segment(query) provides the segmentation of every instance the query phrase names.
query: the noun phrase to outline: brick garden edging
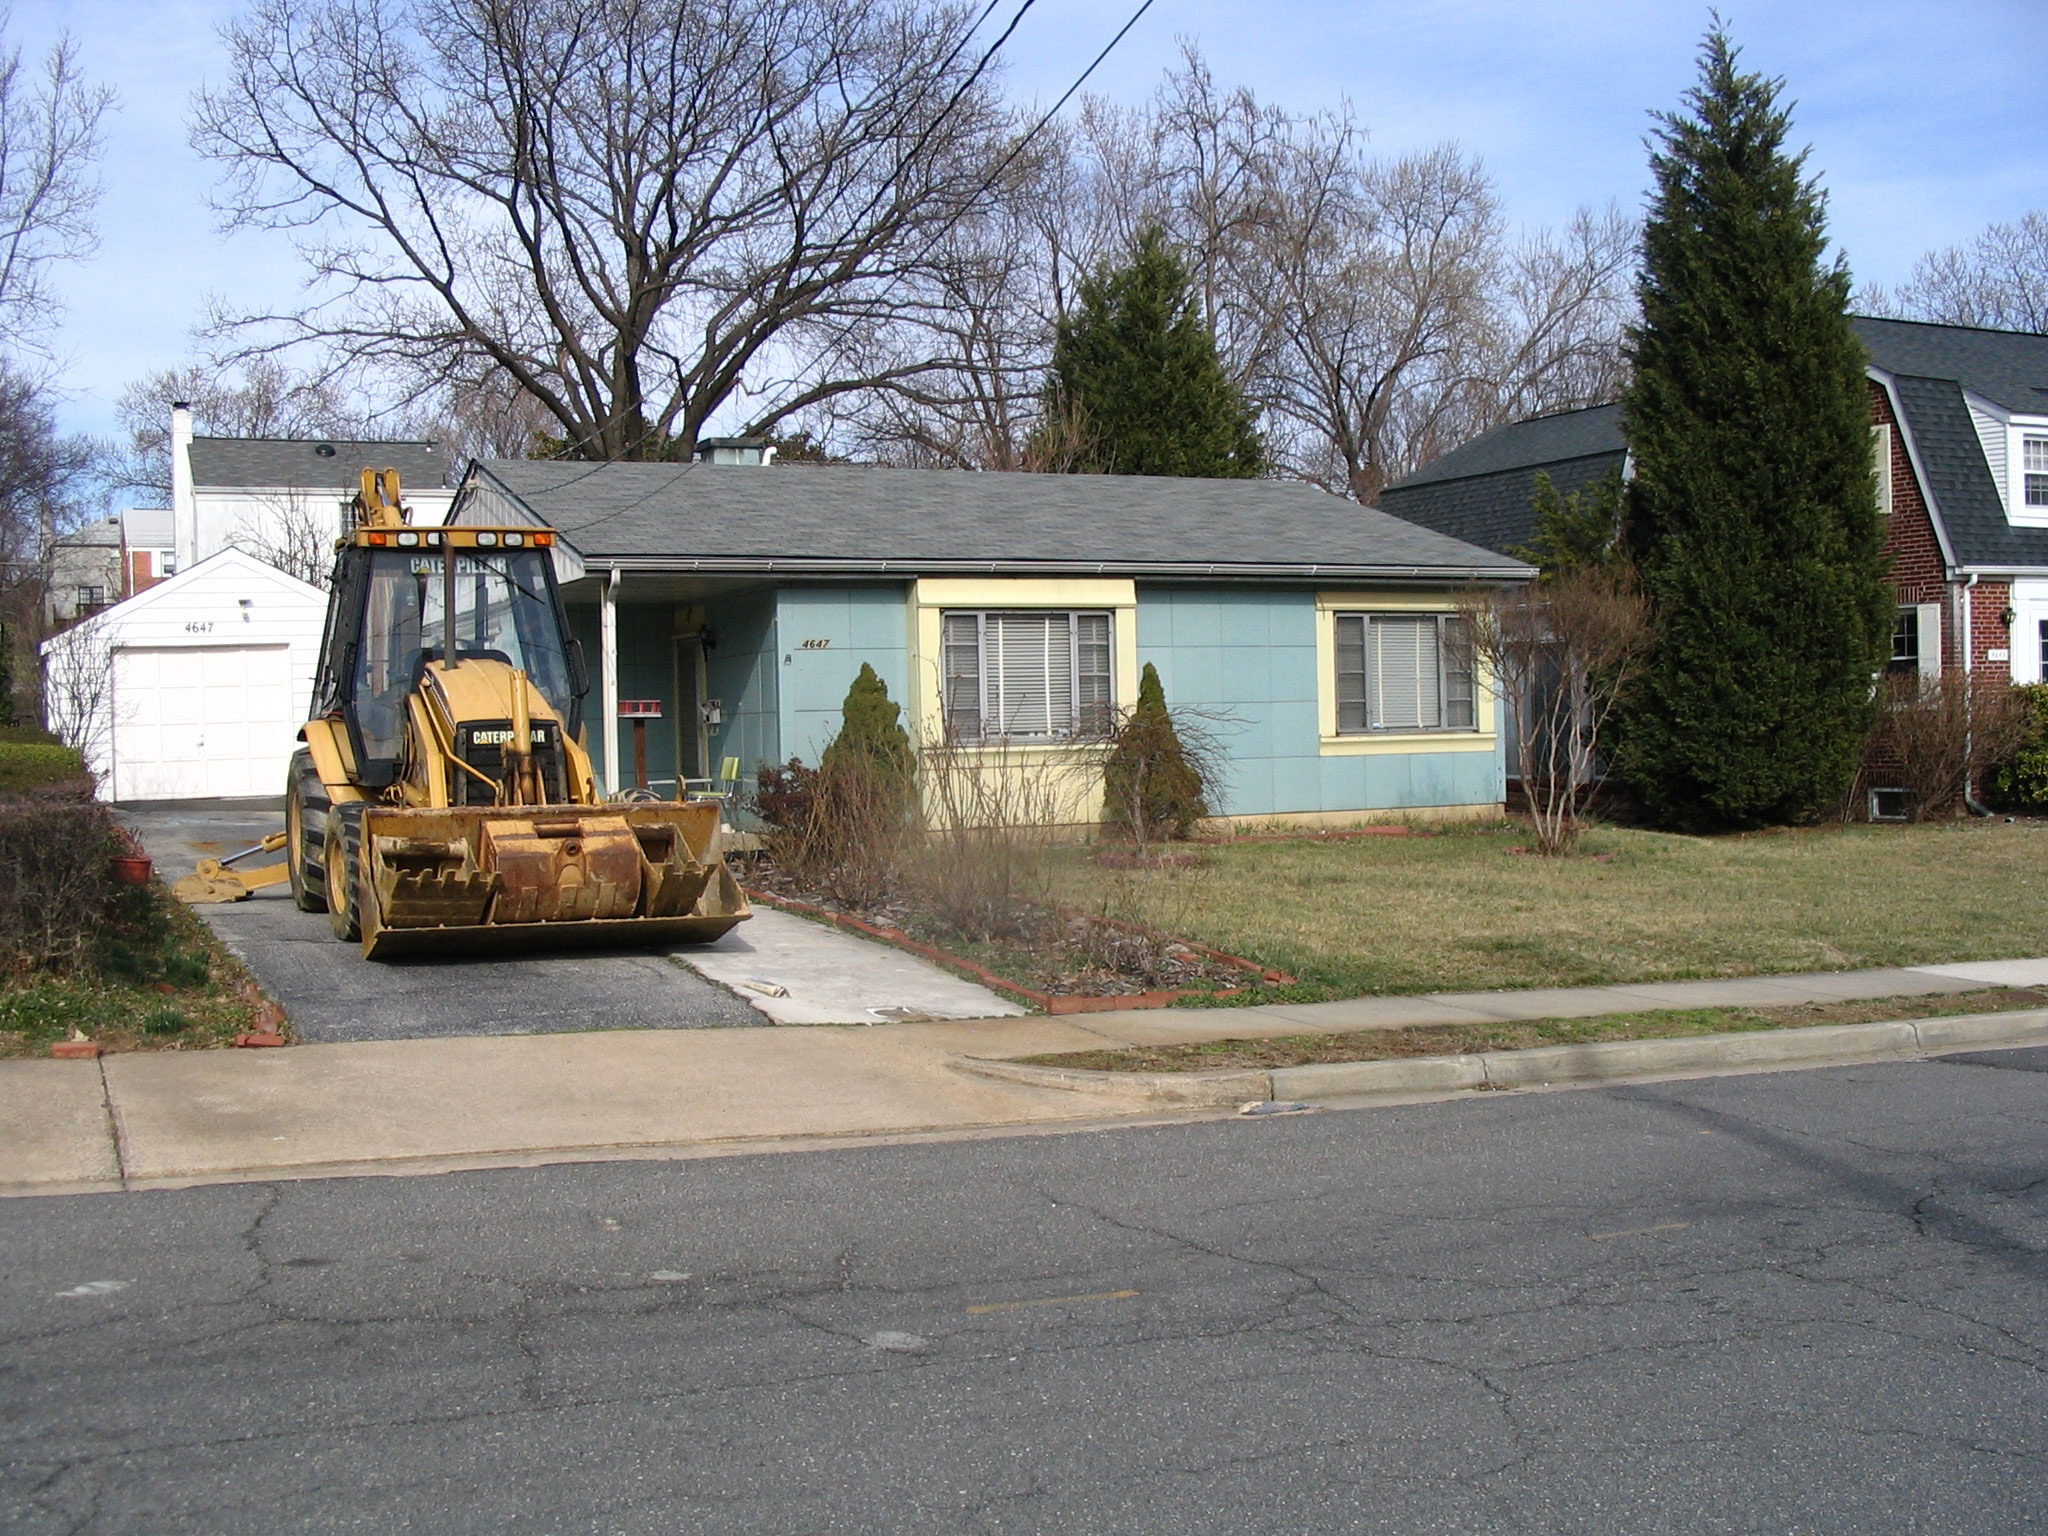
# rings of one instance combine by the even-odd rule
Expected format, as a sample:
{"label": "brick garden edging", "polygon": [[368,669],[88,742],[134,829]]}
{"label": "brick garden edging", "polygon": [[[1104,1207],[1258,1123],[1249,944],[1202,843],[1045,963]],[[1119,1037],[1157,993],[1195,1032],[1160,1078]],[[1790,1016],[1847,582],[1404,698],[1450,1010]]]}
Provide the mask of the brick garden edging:
{"label": "brick garden edging", "polygon": [[[1013,981],[970,959],[916,939],[901,929],[872,923],[754,887],[745,888],[749,898],[779,909],[831,923],[972,976],[994,990],[1025,1000],[1051,1015],[1166,1007],[1185,997],[1240,997],[1254,990],[1250,986],[1217,990],[1186,988],[1127,994],[1048,994]],[[1055,910],[1063,917],[1083,916],[1133,934],[1178,945],[1210,959],[1246,971],[1262,984],[1287,985],[1296,978],[1207,946],[1116,919],[1083,914],[1063,906]]]}

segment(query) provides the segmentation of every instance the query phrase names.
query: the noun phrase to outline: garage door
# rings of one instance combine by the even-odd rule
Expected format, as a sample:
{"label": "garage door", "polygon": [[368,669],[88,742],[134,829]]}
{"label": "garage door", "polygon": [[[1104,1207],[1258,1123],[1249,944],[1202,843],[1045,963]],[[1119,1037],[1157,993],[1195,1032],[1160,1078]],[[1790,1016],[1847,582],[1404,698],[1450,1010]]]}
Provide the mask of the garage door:
{"label": "garage door", "polygon": [[290,684],[290,649],[281,646],[122,648],[115,652],[112,798],[123,801],[281,795],[297,728],[301,725]]}

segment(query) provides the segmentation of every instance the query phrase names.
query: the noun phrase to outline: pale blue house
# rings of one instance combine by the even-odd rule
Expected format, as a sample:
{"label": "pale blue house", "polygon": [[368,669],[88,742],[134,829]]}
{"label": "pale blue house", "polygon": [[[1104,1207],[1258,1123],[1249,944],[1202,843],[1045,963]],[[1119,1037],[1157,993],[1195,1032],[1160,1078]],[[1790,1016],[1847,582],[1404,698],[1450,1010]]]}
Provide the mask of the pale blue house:
{"label": "pale blue house", "polygon": [[483,461],[468,470],[451,514],[456,522],[547,525],[560,531],[556,566],[592,678],[589,744],[608,786],[633,784],[640,754],[650,783],[710,777],[733,759],[748,780],[760,764],[820,758],[860,664],[871,663],[904,709],[914,741],[937,737],[1005,753],[1074,752],[1112,711],[1132,704],[1143,664],[1156,665],[1170,703],[1215,714],[1228,768],[1212,809],[1231,819],[1333,826],[1370,819],[1493,816],[1504,801],[1504,767],[1495,704],[1461,640],[1457,596],[1473,584],[1527,579],[1523,564],[1295,482],[976,473],[774,463],[756,445],[720,441],[686,464]]}

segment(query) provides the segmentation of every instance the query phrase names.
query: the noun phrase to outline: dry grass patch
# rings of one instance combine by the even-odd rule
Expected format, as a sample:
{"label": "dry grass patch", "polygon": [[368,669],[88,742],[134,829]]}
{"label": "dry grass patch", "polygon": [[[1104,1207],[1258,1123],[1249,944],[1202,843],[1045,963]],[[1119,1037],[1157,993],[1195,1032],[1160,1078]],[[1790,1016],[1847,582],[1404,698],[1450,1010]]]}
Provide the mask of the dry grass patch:
{"label": "dry grass patch", "polygon": [[1993,989],[1982,992],[1770,1008],[1717,1008],[1644,1012],[1575,1018],[1376,1029],[1334,1034],[1232,1039],[1194,1044],[1050,1054],[1022,1058],[1029,1064],[1091,1071],[1182,1072],[1270,1069],[1313,1064],[1386,1060],[1622,1040],[1641,1040],[1881,1021],[1888,1022],[2048,1007],[2048,990]]}
{"label": "dry grass patch", "polygon": [[1637,982],[1938,963],[2048,954],[2048,822],[1843,827],[1705,838],[1606,828],[1587,833],[1580,855],[1559,860],[1511,853],[1531,840],[1520,827],[1447,829],[1426,837],[1223,844],[1192,868],[1108,872],[1076,853],[1059,867],[1062,897],[1086,911],[1108,904],[1125,915],[1302,978],[1278,997],[1302,1001],[1370,994]]}

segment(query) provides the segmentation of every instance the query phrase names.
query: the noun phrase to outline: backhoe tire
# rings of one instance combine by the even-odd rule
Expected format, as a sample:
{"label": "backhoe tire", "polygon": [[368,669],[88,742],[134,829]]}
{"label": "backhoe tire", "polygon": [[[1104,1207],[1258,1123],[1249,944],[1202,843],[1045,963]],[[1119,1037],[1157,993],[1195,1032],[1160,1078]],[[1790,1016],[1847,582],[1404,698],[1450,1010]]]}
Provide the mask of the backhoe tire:
{"label": "backhoe tire", "polygon": [[[327,911],[324,859],[325,824],[327,805],[325,789],[311,763],[310,754],[302,751],[294,755],[289,776],[286,806],[287,836],[287,866],[292,897],[298,909],[311,914]],[[317,820],[309,819],[309,811],[317,816]]]}
{"label": "backhoe tire", "polygon": [[362,887],[361,825],[366,806],[358,802],[332,806],[328,814],[323,859],[330,926],[336,938],[344,942],[361,941],[359,901]]}

